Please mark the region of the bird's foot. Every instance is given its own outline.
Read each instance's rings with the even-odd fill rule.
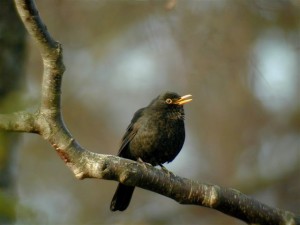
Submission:
[[[168,174],[169,178],[171,176],[169,175],[174,175],[174,174],[161,164],[159,164],[159,165],[164,172]]]
[[[141,163],[144,167],[146,170],[147,168],[147,166],[151,166],[151,167],[153,166],[149,163],[145,162],[139,157],[137,160],[137,162]]]

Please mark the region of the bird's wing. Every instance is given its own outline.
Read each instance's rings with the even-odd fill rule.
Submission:
[[[131,121],[131,122],[127,128],[126,132],[122,139],[122,141],[118,154],[120,156],[126,157],[127,153],[126,150],[129,142],[133,139],[137,132],[140,126],[137,122],[141,117],[145,108],[141,108],[135,113]]]

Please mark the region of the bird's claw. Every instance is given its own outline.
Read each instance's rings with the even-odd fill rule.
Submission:
[[[168,174],[168,176],[173,175],[174,175],[174,174],[161,164],[159,164],[159,165],[164,172]]]
[[[147,166],[153,166],[149,163],[145,162],[139,157],[137,160],[137,162],[141,163],[144,167],[146,170],[147,168]]]

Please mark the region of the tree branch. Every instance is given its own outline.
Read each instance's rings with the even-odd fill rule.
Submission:
[[[52,38],[40,18],[34,2],[30,0],[15,0],[15,4],[23,22],[31,36],[37,43],[42,55],[44,67],[42,86],[41,103],[39,109],[36,113],[19,112],[8,115],[0,115],[0,129],[8,131],[13,131],[38,133],[54,147],[59,155],[66,164],[73,172],[78,179],[89,178],[94,178],[112,180],[118,181],[127,185],[134,185],[155,192],[173,199],[182,204],[190,204],[203,206],[215,209],[229,215],[249,223],[276,225],[274,224],[300,224],[300,219],[290,212],[267,206],[233,189],[222,188],[216,185],[207,184],[179,177],[150,166],[146,166],[140,163],[115,156],[99,154],[88,151],[80,146],[67,129],[63,121],[61,113],[61,85],[64,68],[62,57],[62,50],[61,45]]]
[[[37,9],[33,1],[29,0],[15,0],[16,6],[20,16],[28,32],[38,45],[40,51],[42,56],[44,68],[42,87],[41,111],[48,111],[45,113],[51,113],[54,115],[59,116],[60,112],[61,92],[60,87],[61,89],[62,76],[64,72],[65,68],[62,58],[63,58],[61,45],[52,38],[43,22],[40,17]]]
[[[22,132],[33,133],[37,133],[37,131],[35,123],[35,115],[24,111],[25,112],[19,112],[8,114],[0,114],[0,129],[8,131]]]

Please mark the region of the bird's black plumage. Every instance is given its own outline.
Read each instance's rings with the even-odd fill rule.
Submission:
[[[184,113],[183,104],[191,101],[191,95],[180,96],[173,92],[167,92],[160,95],[151,102],[147,107],[139,109],[134,115],[122,140],[122,143],[118,155],[122,157],[134,160],[140,159],[144,162],[150,163],[154,166],[164,164],[162,163],[170,162],[175,158],[182,148],[185,139],[184,118]],[[112,200],[110,208],[113,212],[118,210],[123,211],[128,207],[135,187],[133,186],[129,186],[119,183],[118,187]]]

